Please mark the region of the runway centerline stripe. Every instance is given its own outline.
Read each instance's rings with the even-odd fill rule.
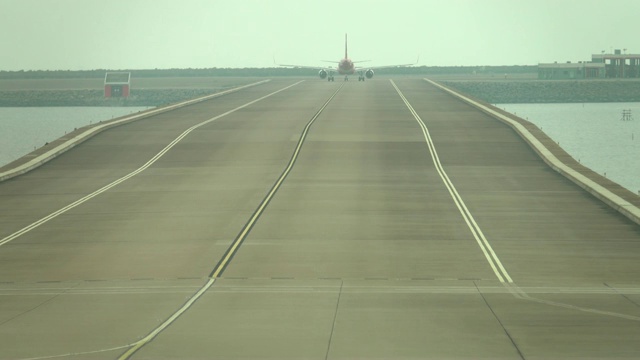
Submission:
[[[292,155],[285,169],[257,208],[210,274],[209,279],[205,285],[179,309],[174,313],[164,322],[145,337],[137,342],[117,359],[124,360],[128,359],[140,349],[150,342],[161,332],[174,322],[177,318],[188,310],[194,302],[198,300],[214,283],[217,278],[222,274],[257,221],[292,169],[297,159],[310,128],[318,117],[343,87],[344,82],[330,97],[308,122],[303,131]]]
[[[143,165],[139,168],[121,178],[116,180],[109,184],[54,212],[0,240],[0,246],[4,245],[26,233],[65,213],[70,210],[101,194],[107,191],[125,181],[139,174],[151,166],[183,139],[194,130],[253,104],[301,83],[302,81],[298,82],[276,91],[209,119],[193,126],[185,131]]]
[[[287,166],[273,186],[236,238],[209,276],[213,278],[219,277],[224,271],[239,247],[249,233],[264,210],[282,184],[294,165],[297,159],[303,144],[306,138],[310,128],[319,116],[341,89],[344,85],[344,82],[331,96],[316,113],[306,125],[300,137],[296,147]]]
[[[480,227],[477,223],[446,173],[440,161],[428,129],[426,125],[394,82],[395,81],[389,80],[421,128],[427,144],[429,148],[432,160],[438,173],[441,178],[463,218],[494,272],[501,283],[513,283],[512,279],[509,275],[483,233]]]
[[[235,92],[271,81],[272,80],[269,79],[249,84],[232,88],[227,90],[166,106],[160,107],[140,113],[123,117],[118,120],[110,121],[94,127],[92,127],[72,138],[61,138],[58,140],[65,140],[65,142],[41,154],[29,154],[24,156],[29,157],[34,157],[33,159],[23,164],[4,172],[0,173],[0,182],[25,173],[32,170],[76,146],[72,143],[80,144],[79,143],[87,140],[102,131],[108,128],[116,125],[138,120],[158,114],[164,113],[190,105],[194,104]]]

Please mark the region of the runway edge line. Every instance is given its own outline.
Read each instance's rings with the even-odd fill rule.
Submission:
[[[640,226],[640,209],[633,204],[615,194],[601,185],[583,175],[561,161],[530,132],[521,124],[498,112],[430,79],[424,78],[425,81],[447,92],[513,128],[536,152],[547,165],[615,210]]]
[[[338,93],[344,85],[343,83],[314,115],[306,125],[301,135],[293,153],[285,169],[247,222],[219,261],[210,273],[208,281],[179,309],[160,325],[154,329],[146,336],[134,344],[117,359],[120,360],[126,360],[131,358],[136,352],[149,343],[154,340],[157,335],[169,326],[180,316],[188,310],[199,298],[203,296],[225,270],[247,236],[275,194],[282,184],[293,167],[301,150],[303,144],[312,125],[331,101]]]
[[[67,151],[105,130],[118,126],[162,113],[171,111],[228,94],[250,87],[256,86],[271,81],[269,78],[261,81],[237,87],[198,98],[185,101],[175,104],[153,109],[137,114],[127,116],[117,120],[109,121],[105,122],[100,125],[92,126],[80,134],[51,149],[29,161],[8,170],[0,173],[0,182],[4,181],[23,174],[37,168]]]
[[[481,249],[493,271],[501,283],[513,283],[512,279],[506,270],[479,226],[452,182],[445,171],[441,163],[427,126],[397,86],[393,80],[389,80],[402,100],[421,128],[433,162],[438,173],[474,238]]]
[[[107,191],[125,181],[137,175],[147,169],[157,161],[172,148],[190,133],[198,128],[244,108],[271,96],[297,85],[303,81],[300,81],[259,98],[202,122],[191,127],[185,131],[149,160],[143,165],[132,172],[126,175],[66,206],[44,217],[0,240],[0,247],[10,242],[24,234],[57,217],[93,198]]]

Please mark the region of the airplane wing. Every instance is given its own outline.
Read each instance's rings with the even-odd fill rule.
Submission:
[[[337,71],[336,67],[309,66],[305,65],[285,64],[275,64],[278,66],[297,68],[308,69],[312,69],[318,71],[318,75],[321,79],[325,79],[326,77],[329,81],[333,81],[333,74],[337,72]]]
[[[419,55],[416,61],[417,62],[405,64],[390,65],[374,66],[370,67],[366,67],[366,69],[376,70],[377,69],[381,69],[398,67],[407,66],[411,66],[416,65],[419,61]]]
[[[320,60],[323,62],[339,64],[341,62],[339,61],[324,60]],[[359,60],[357,61],[352,61],[353,64],[358,63],[365,62],[369,62],[372,60]]]
[[[275,64],[278,66],[302,68],[318,70],[333,71],[336,69],[333,67],[311,66],[291,64]],[[415,65],[415,63],[411,63],[407,64],[387,65],[375,66],[371,66],[361,67],[364,69],[373,69],[371,70],[379,69],[390,68]],[[371,60],[365,60],[363,61],[353,61],[353,63],[367,62]],[[332,61],[324,61],[337,64],[340,62]]]
[[[311,69],[320,70],[336,70],[332,67],[312,66],[299,65],[291,64],[275,64],[278,66],[288,67],[301,68]]]
[[[391,68],[407,66],[411,66],[416,64],[414,63],[411,64],[406,64],[390,65],[374,66],[368,67],[364,67],[364,69],[369,69],[373,70]]]
[[[374,66],[368,67],[364,67],[364,68],[373,70],[380,69],[390,68],[407,66],[411,66],[416,65],[419,61],[419,56],[415,63],[411,63],[406,64],[388,65]]]

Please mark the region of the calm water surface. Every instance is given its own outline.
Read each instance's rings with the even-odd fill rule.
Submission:
[[[148,107],[15,107],[0,107],[0,166],[4,165],[27,154],[45,144],[61,137],[77,128],[101,121],[107,120],[148,109]]]
[[[597,172],[604,175],[636,193],[640,190],[640,103],[586,103],[584,104],[498,104],[497,106],[528,120],[537,125],[575,158]],[[40,107],[36,108],[0,108],[0,166],[8,163],[61,136],[75,128],[147,109],[139,107],[116,108],[112,107]],[[626,121],[622,119],[623,110],[631,110],[631,120]]]
[[[640,103],[587,103],[583,104],[500,104],[496,106],[526,119],[540,127],[545,133],[557,142],[572,156],[586,166],[636,193],[640,192]],[[623,110],[631,110],[631,119],[623,120]]]

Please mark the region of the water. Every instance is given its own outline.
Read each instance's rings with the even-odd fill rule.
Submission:
[[[497,106],[528,120],[537,125],[569,153],[583,164],[634,192],[640,191],[640,103],[587,103],[581,104],[498,104]],[[70,107],[4,108],[0,107],[0,167],[22,156],[78,127],[147,109],[143,107]],[[622,110],[631,110],[632,120],[622,121]]]
[[[535,124],[554,140],[573,157],[584,165],[614,181],[635,193],[640,193],[640,103],[586,103],[582,104],[499,104],[495,106],[515,114]],[[631,120],[623,121],[623,110],[631,110]]]
[[[29,153],[45,144],[61,137],[77,128],[101,121],[108,120],[125,115],[148,109],[148,107],[0,107],[0,167]]]

